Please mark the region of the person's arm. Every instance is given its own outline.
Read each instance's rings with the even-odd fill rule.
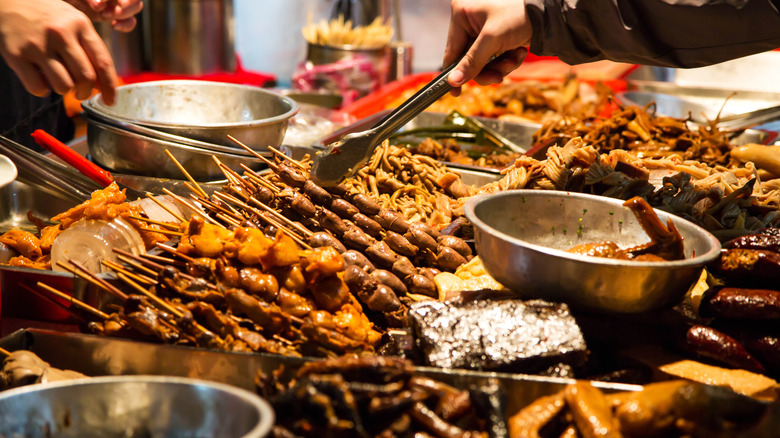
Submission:
[[[780,47],[780,15],[772,0],[525,0],[526,11],[534,32],[531,41],[531,52],[541,55],[553,55],[570,64],[575,64],[604,59],[639,64],[687,68],[704,66],[774,49]]]
[[[575,64],[605,59],[639,64],[680,67],[700,67],[780,47],[780,15],[776,7],[780,0],[453,0],[451,21],[444,63],[453,62],[461,52],[467,54],[449,78],[451,85],[457,87],[474,78],[481,84],[498,82],[521,62],[518,48],[529,47],[534,54],[556,56],[565,62]],[[490,57],[506,51],[510,54],[488,63]]]

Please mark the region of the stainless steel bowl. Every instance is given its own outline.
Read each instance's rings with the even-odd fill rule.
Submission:
[[[610,240],[624,248],[644,243],[650,240],[630,210],[622,206],[623,200],[569,192],[530,190],[514,190],[474,198],[466,204],[466,215],[473,225],[477,251],[487,272],[505,286],[525,296],[567,303],[574,307],[598,312],[636,313],[659,309],[676,304],[697,280],[705,264],[716,258],[720,250],[719,241],[705,230],[679,217],[657,210],[658,217],[665,223],[670,217],[684,239],[686,259],[677,261],[643,262],[590,257],[564,251],[578,244]]]
[[[111,126],[91,118],[88,120],[87,133],[89,153],[95,162],[113,171],[130,174],[162,178],[183,179],[183,174],[172,160],[164,152],[168,150],[196,180],[205,181],[225,178],[223,173],[211,156],[217,157],[223,164],[242,174],[241,163],[251,168],[260,168],[265,165],[258,159],[241,150],[233,154],[218,152],[154,138]]]
[[[101,377],[34,385],[0,393],[0,437],[22,436],[30,438],[47,437],[193,437],[258,438],[268,435],[274,421],[274,413],[269,404],[258,396],[246,390],[227,385],[186,378],[155,376],[124,376],[120,377]]]
[[[112,106],[105,105],[100,94],[87,100],[89,106],[105,118],[125,121],[185,137],[226,146],[236,147],[226,136],[231,135],[251,147],[259,150],[278,146],[282,143],[289,119],[297,113],[298,105],[295,101],[278,93],[251,86],[195,80],[166,80],[118,86],[116,103]]]

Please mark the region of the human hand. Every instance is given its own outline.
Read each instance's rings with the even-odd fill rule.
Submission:
[[[123,32],[129,32],[133,30],[137,22],[135,15],[141,12],[143,5],[142,0],[64,0],[72,5],[87,15],[91,20],[96,22],[101,21],[110,22],[115,30]]]
[[[505,76],[518,67],[525,58],[532,34],[531,24],[526,15],[524,0],[451,0],[451,18],[444,58],[443,65],[450,65],[463,56],[448,78],[449,83],[454,87],[453,94],[457,95],[460,91],[459,87],[472,79],[483,85],[501,82]],[[490,59],[495,55],[499,55],[494,59]]]
[[[34,0],[16,1],[0,1],[0,55],[20,79],[28,92],[40,97],[48,95],[51,89],[60,95],[75,89],[77,99],[86,99],[96,87],[103,93],[103,100],[108,104],[113,104],[118,80],[112,59],[105,45],[86,15],[62,0]]]

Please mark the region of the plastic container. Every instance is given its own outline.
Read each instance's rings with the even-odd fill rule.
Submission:
[[[113,252],[114,248],[121,249],[136,255],[143,253],[145,249],[145,245],[138,231],[125,219],[119,217],[110,221],[102,220],[81,220],[73,224],[59,235],[52,245],[51,252],[51,264],[53,270],[63,270],[57,263],[66,263],[70,260],[77,261],[83,265],[91,272],[100,273],[109,270],[100,263],[105,260],[117,262],[117,255]]]

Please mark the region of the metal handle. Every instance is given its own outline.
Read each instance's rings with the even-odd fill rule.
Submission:
[[[380,141],[384,140],[391,134],[399,129],[440,98],[450,91],[453,87],[446,81],[449,74],[458,63],[457,61],[445,69],[430,82],[423,87],[407,100],[383,119],[373,128]]]
[[[723,129],[734,130],[739,130],[774,121],[780,119],[780,105],[743,113],[724,117],[719,120],[717,126]]]

